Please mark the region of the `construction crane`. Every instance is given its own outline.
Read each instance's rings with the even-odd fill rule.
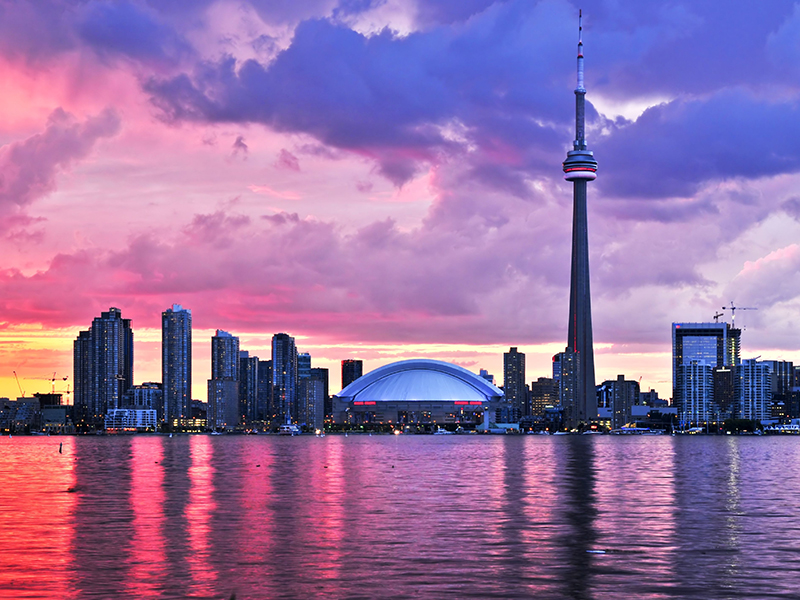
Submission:
[[[67,381],[68,376],[62,377],[60,378],[56,376],[58,373],[54,372],[52,377],[40,378],[36,378],[36,380],[45,380],[51,382],[51,394],[55,392],[55,382],[59,379],[63,381]]]
[[[69,376],[66,376],[59,378],[56,377],[56,372],[54,372],[52,377],[50,381],[51,381],[51,393],[56,393],[55,390],[55,385],[56,379],[60,379],[63,381],[67,381],[68,377]]]
[[[70,405],[72,404],[71,399],[71,395],[70,384],[67,384],[67,386],[66,390],[60,389],[53,393],[66,394],[66,400],[65,404]]]
[[[722,310],[730,310],[732,315],[731,322],[731,328],[735,327],[735,310],[758,310],[757,308],[749,307],[738,307],[734,305],[732,300],[729,307],[722,307]]]
[[[24,398],[25,397],[25,393],[21,386],[18,376],[15,370],[13,372],[15,378],[22,397]]]
[[[719,317],[724,316],[724,313],[716,313],[713,318],[717,324],[718,322]]]

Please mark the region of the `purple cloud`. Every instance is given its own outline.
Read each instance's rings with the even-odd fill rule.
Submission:
[[[13,211],[24,207],[39,198],[53,191],[56,187],[56,177],[58,173],[69,168],[76,162],[86,157],[99,139],[114,136],[119,131],[120,121],[115,112],[108,109],[81,122],[61,109],[57,109],[49,117],[44,131],[25,140],[9,144],[0,148],[0,212]]]
[[[290,152],[284,148],[280,152],[276,161],[275,166],[276,168],[284,170],[300,171],[300,167],[298,158]]]

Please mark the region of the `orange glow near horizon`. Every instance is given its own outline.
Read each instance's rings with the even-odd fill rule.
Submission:
[[[65,390],[73,391],[73,341],[86,326],[47,330],[41,325],[12,325],[0,330],[0,397],[16,398],[21,395],[12,371],[17,371],[20,384],[26,396],[32,396],[34,392],[48,393],[51,389],[51,379],[56,372],[56,391],[64,394],[64,403],[72,403]],[[502,385],[503,353],[508,351],[508,345],[448,344],[329,343],[325,340],[297,335],[298,351],[311,353],[314,367],[328,368],[330,375],[330,394],[340,391],[341,359],[350,358],[363,359],[366,372],[395,361],[411,358],[430,358],[458,364],[476,373],[481,369],[487,369],[495,378],[495,385]],[[663,399],[671,396],[670,352],[627,352],[608,344],[595,344],[597,383],[624,373],[628,379],[637,379],[642,375],[641,390],[656,389]],[[154,328],[135,328],[134,333],[135,354],[134,383],[161,381],[161,330]],[[193,398],[205,401],[210,367],[210,341],[215,329],[193,329]],[[552,377],[552,355],[564,349],[561,343],[519,345],[520,351],[526,353],[527,379],[533,382],[539,377]],[[230,331],[240,338],[240,348],[264,359],[271,358],[271,334]]]

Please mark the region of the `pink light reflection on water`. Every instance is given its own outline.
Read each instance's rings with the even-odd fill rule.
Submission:
[[[211,545],[209,539],[211,515],[217,507],[213,497],[213,479],[214,475],[213,458],[214,451],[213,439],[207,436],[192,436],[190,440],[191,465],[189,469],[190,488],[189,493],[189,503],[186,509],[190,553],[187,560],[192,582],[192,594],[205,597],[214,595],[217,582],[217,574],[209,558]]]
[[[132,466],[131,473],[130,502],[133,512],[133,536],[130,546],[130,575],[126,581],[126,588],[130,596],[141,598],[158,598],[161,594],[159,583],[167,576],[164,567],[166,561],[164,532],[165,522],[163,507],[165,501],[163,459],[163,438],[145,437],[134,437],[131,446],[131,456]]]
[[[11,591],[10,598],[57,598],[65,600],[76,597],[70,575],[71,547],[74,525],[73,518],[76,504],[74,464],[74,437],[29,437],[16,436],[0,438],[0,513],[4,523],[0,530],[0,595]]]
[[[238,492],[242,514],[239,523],[241,529],[238,534],[241,570],[244,579],[259,583],[252,590],[258,594],[268,593],[275,586],[273,569],[266,568],[267,561],[266,557],[270,556],[276,541],[271,533],[273,512],[266,506],[272,490],[270,477],[276,467],[274,457],[264,446],[260,439],[251,437],[242,445],[238,463],[243,473],[242,485]]]
[[[318,519],[317,534],[319,540],[320,560],[316,576],[321,580],[337,580],[340,576],[344,535],[344,509],[342,499],[344,495],[344,480],[342,476],[343,460],[343,445],[344,439],[340,436],[329,436],[324,441],[320,441],[320,459],[312,473],[309,483],[315,497],[319,498],[322,504],[316,518]]]

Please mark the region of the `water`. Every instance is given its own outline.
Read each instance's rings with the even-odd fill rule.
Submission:
[[[14,437],[0,439],[0,598],[91,598],[274,598],[794,598],[800,569],[800,440],[792,437],[427,436],[328,436],[324,438],[259,436]]]

